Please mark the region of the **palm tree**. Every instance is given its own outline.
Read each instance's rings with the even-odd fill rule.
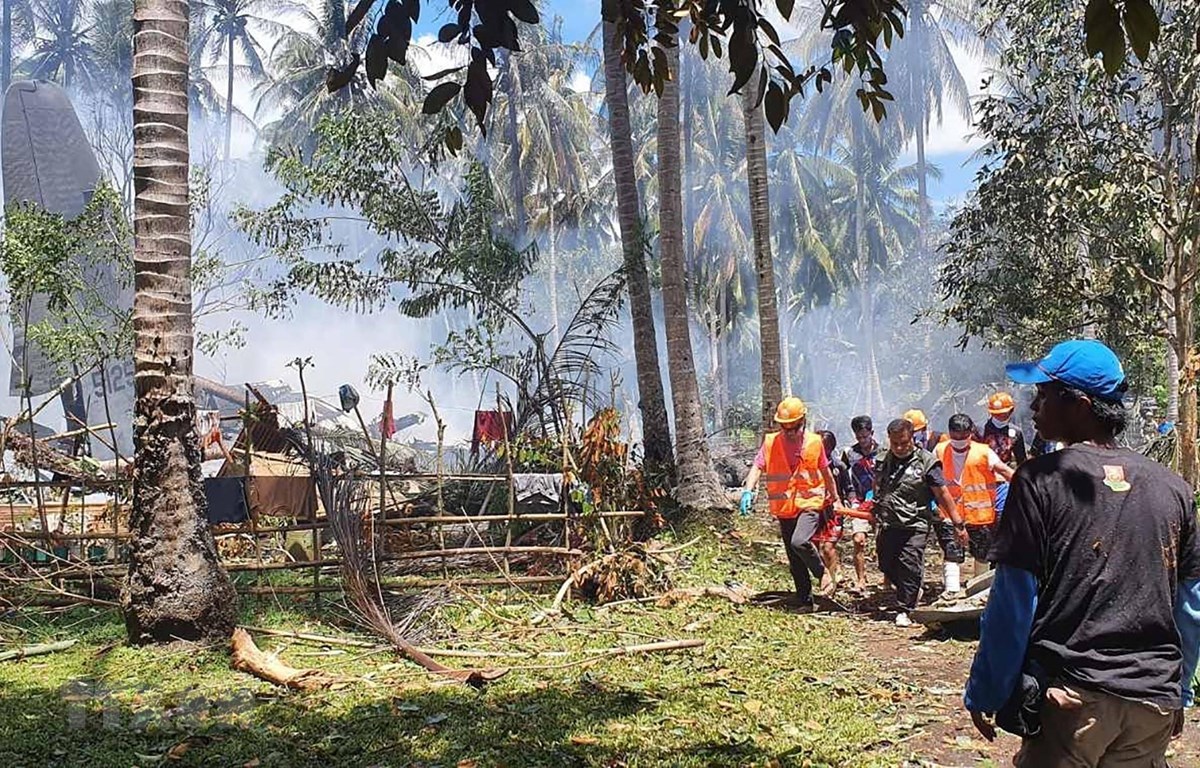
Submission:
[[[792,394],[793,375],[790,338],[793,327],[807,310],[827,303],[832,299],[842,277],[832,251],[835,244],[842,237],[841,224],[833,210],[828,179],[830,161],[803,149],[794,130],[785,128],[778,137],[778,146],[771,156],[771,175],[775,182],[773,199],[776,212],[775,242],[781,278],[780,296],[786,309],[785,316],[779,321],[782,353],[781,368],[784,396]],[[806,358],[811,345],[805,344],[799,355],[800,359]]]
[[[658,101],[658,184],[660,231],[659,241],[669,374],[675,418],[678,501],[684,508],[703,509],[727,506],[712,467],[705,431],[690,337],[683,246],[683,223],[682,216],[679,81],[679,53],[677,45],[667,45],[667,56],[670,78],[664,86]]]
[[[103,74],[96,70],[92,48],[92,27],[86,15],[84,0],[35,0],[34,12],[38,30],[32,55],[22,64],[30,78],[56,81],[69,89],[76,85],[87,87],[100,82]]]
[[[672,458],[669,426],[658,356],[656,331],[648,276],[645,259],[647,244],[634,164],[634,151],[631,128],[626,73],[621,57],[621,48],[614,23],[602,22],[605,94],[623,260],[630,297],[634,347],[640,409],[642,417],[645,460],[650,467],[671,470]]]
[[[853,254],[853,277],[858,286],[863,338],[862,358],[867,389],[866,407],[872,412],[881,413],[885,407],[877,357],[874,297],[872,279],[894,257],[903,253],[907,240],[894,236],[894,228],[902,219],[895,204],[901,202],[892,185],[882,185],[884,180],[893,180],[894,166],[904,125],[891,117],[879,123],[864,113],[856,94],[857,85],[850,79],[842,79],[810,102],[799,123],[800,132],[807,137],[816,151],[839,160],[842,169],[840,191],[836,206],[847,225],[845,252]]]
[[[285,29],[268,53],[269,77],[257,85],[255,116],[258,120],[271,113],[279,115],[274,121],[263,126],[261,134],[270,146],[295,145],[310,153],[315,148],[313,131],[324,116],[345,109],[358,109],[368,106],[382,107],[387,111],[414,118],[419,112],[425,86],[412,66],[394,69],[393,76],[371,88],[361,67],[347,86],[332,93],[326,87],[326,73],[331,60],[341,63],[348,61],[352,51],[362,49],[370,32],[370,23],[359,24],[346,40],[346,0],[320,0],[317,12],[305,7],[300,11],[303,21],[298,27]],[[420,122],[403,118],[396,123],[402,129]],[[409,48],[410,57],[421,55],[420,49],[414,45]]]
[[[959,45],[974,57],[994,50],[994,45],[979,33],[979,0],[912,0],[907,7],[908,33],[894,44],[889,52],[888,69],[893,73],[898,109],[904,115],[904,137],[915,136],[920,204],[919,217],[919,247],[923,252],[927,246],[929,207],[927,184],[926,140],[933,121],[941,125],[946,105],[969,121],[971,114],[968,85],[952,54],[951,44]]]
[[[239,52],[244,62],[239,69],[247,76],[261,80],[267,77],[263,61],[265,52],[255,34],[263,33],[281,37],[290,29],[286,25],[262,14],[302,13],[306,10],[289,0],[200,0],[199,15],[202,25],[197,34],[197,42],[204,51],[208,60],[216,61],[224,57],[226,69],[224,159],[229,160],[233,120],[233,92],[236,66],[235,60]]]
[[[96,0],[91,7],[90,50],[96,70],[108,75],[100,85],[107,86],[108,96],[115,104],[128,110],[131,106],[132,92],[130,84],[133,60],[132,39],[133,33],[132,0]]]
[[[23,46],[33,38],[35,26],[34,12],[30,0],[0,0],[1,5],[0,12],[0,89],[6,91],[11,82],[14,50]]]
[[[752,265],[743,256],[753,249],[747,212],[749,206],[745,149],[731,138],[744,133],[741,116],[728,107],[728,71],[716,60],[703,61],[695,52],[687,48],[680,52],[682,77],[680,83],[684,130],[685,186],[683,192],[685,216],[685,269],[690,281],[689,299],[708,334],[709,380],[713,431],[725,429],[725,419],[731,404],[730,351],[745,321],[753,315]]]
[[[759,78],[764,76],[760,73],[743,87],[742,97],[746,144],[747,174],[757,287],[760,346],[761,350],[762,422],[764,430],[772,429],[775,405],[782,399],[779,319],[775,289],[774,261],[772,256],[766,139],[762,109],[757,100]]]
[[[135,158],[134,247],[135,292],[133,313],[136,393],[135,474],[130,524],[135,536],[121,602],[129,638],[135,643],[201,639],[225,641],[234,628],[236,592],[220,564],[206,518],[200,478],[200,452],[194,424],[195,406],[192,396],[193,327],[190,274],[188,104],[188,5],[186,0],[134,0],[133,85]]]
[[[495,139],[488,147],[495,175],[507,180],[498,184],[502,199],[511,212],[516,240],[522,241],[527,228],[542,235],[547,257],[552,342],[557,342],[559,334],[559,236],[562,228],[578,229],[587,213],[597,205],[596,187],[605,179],[595,166],[596,118],[587,95],[574,90],[571,81],[577,66],[593,53],[586,45],[565,43],[561,33],[561,19],[556,19],[552,25],[534,28],[531,41],[523,44],[522,52],[506,55],[503,100],[490,114],[496,115],[491,135]]]

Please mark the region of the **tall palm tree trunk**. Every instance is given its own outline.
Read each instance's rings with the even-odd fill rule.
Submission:
[[[640,410],[643,424],[644,458],[648,465],[673,477],[674,467],[669,423],[658,356],[657,338],[649,280],[645,258],[647,249],[642,226],[642,214],[635,170],[626,77],[615,23],[602,22],[606,101],[608,109],[610,140],[624,266],[629,291]]]
[[[231,151],[231,142],[233,107],[232,103],[234,84],[234,64],[235,42],[233,35],[229,35],[227,42],[227,72],[226,119],[224,143],[224,161],[229,162]]]
[[[756,101],[758,89],[755,81],[744,86],[742,96],[746,144],[750,212],[754,247],[754,258],[757,275],[757,291],[761,356],[761,385],[762,389],[761,418],[764,431],[773,429],[775,408],[782,397],[781,374],[781,354],[778,308],[775,287],[773,258],[770,239],[770,220],[768,176],[763,113]]]
[[[512,62],[512,53],[505,51],[504,56],[504,64],[507,75],[507,109],[506,138],[510,146],[509,161],[510,193],[512,198],[514,217],[513,227],[518,245],[523,244],[527,224],[524,197],[525,192],[521,170],[521,147],[519,139],[517,101],[519,97],[518,73]]]
[[[677,501],[686,508],[705,509],[727,505],[713,469],[705,432],[690,336],[686,281],[683,260],[683,225],[682,216],[678,46],[670,45],[666,48],[670,77],[658,101],[657,118],[660,233],[659,239],[668,362],[675,419],[678,482]]]
[[[188,5],[186,0],[134,0],[134,244],[135,464],[131,526],[135,536],[121,602],[129,638],[135,643],[181,639],[225,640],[235,624],[236,593],[220,564],[206,519],[192,387],[193,326],[190,275],[188,108]]]

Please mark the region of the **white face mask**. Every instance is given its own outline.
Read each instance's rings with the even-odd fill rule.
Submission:
[[[997,427],[1003,427],[1007,425],[1011,417],[1003,417],[991,416],[991,422]]]
[[[956,440],[953,439],[949,441],[952,447],[953,448],[958,451],[963,451],[969,448],[970,443],[970,439]]]

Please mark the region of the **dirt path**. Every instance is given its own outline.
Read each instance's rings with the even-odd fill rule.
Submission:
[[[881,685],[892,692],[896,705],[896,725],[907,730],[894,741],[903,743],[910,753],[910,760],[902,768],[1000,768],[1009,766],[1019,744],[1018,738],[1002,733],[995,743],[988,743],[978,735],[961,704],[961,695],[977,642],[918,627],[898,628],[872,610],[878,606],[874,599],[857,603],[841,602],[843,606],[859,612],[849,617],[857,640],[879,662],[875,672]],[[1200,768],[1200,713],[1190,715],[1183,739],[1174,744],[1169,756],[1171,768]],[[831,605],[830,616],[846,616]]]

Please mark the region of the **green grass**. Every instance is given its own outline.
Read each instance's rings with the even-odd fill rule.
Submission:
[[[126,647],[118,615],[86,609],[42,620],[8,618],[0,627],[0,641],[9,646],[73,637],[82,641],[67,652],[0,664],[0,766],[329,766],[711,766],[716,765],[897,766],[904,758],[887,747],[912,729],[891,701],[901,688],[855,644],[852,621],[806,617],[710,599],[665,609],[633,604],[599,609],[570,603],[573,614],[550,627],[529,622],[552,596],[499,590],[473,593],[477,603],[462,599],[437,610],[438,647],[565,652],[563,656],[510,663],[561,666],[556,669],[516,669],[482,692],[436,680],[391,655],[352,648],[329,649],[260,635],[256,641],[294,665],[327,668],[350,682],[312,695],[286,692],[229,669],[224,649]],[[783,588],[788,578],[775,550],[719,536],[712,528],[695,528],[704,539],[681,552],[672,576],[677,587],[735,581],[757,588]],[[560,667],[585,658],[584,649],[688,637],[705,638],[705,648],[674,653],[618,657],[583,666]],[[304,603],[285,611],[246,600],[243,621],[328,634],[349,634],[312,615]]]

